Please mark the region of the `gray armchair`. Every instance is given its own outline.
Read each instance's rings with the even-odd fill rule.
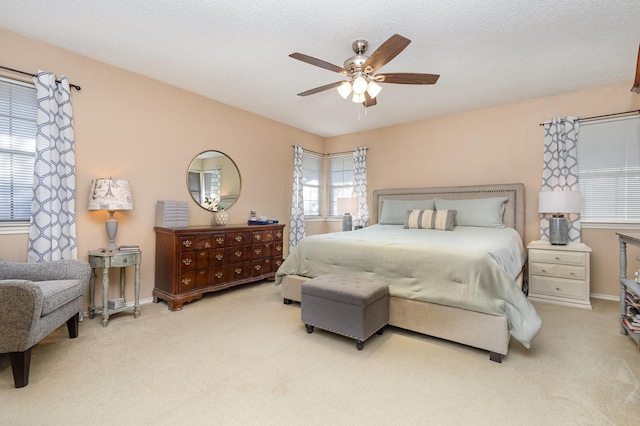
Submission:
[[[83,295],[88,285],[91,269],[88,263],[82,260],[65,260],[37,263],[23,263],[0,261],[0,337],[0,354],[9,353],[16,389],[28,385],[31,351],[32,347],[66,322],[70,338],[77,338],[79,317],[83,307]]]

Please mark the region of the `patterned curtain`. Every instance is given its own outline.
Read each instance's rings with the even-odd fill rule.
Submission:
[[[77,258],[76,224],[75,219],[75,163],[72,109],[70,98],[70,88],[68,80],[63,76],[57,85],[55,75],[51,73],[39,72],[34,78],[37,96],[37,121],[36,152],[34,176],[34,193],[30,223],[28,250],[28,262],[36,262]]]
[[[210,193],[211,198],[216,198],[220,202],[221,186],[221,171],[220,167],[214,167],[212,171],[211,182],[211,195]]]
[[[359,209],[357,217],[356,217],[353,222],[354,227],[363,227],[367,226],[369,218],[367,199],[367,181],[366,158],[367,147],[362,147],[360,148],[356,148],[353,152],[354,182],[354,195],[358,197],[359,201]]]
[[[555,118],[544,125],[545,132],[544,145],[544,159],[542,181],[542,191],[565,190],[579,191],[578,167],[577,158],[577,143],[580,121],[578,117]],[[569,214],[567,217],[569,221],[569,241],[580,242],[581,227],[579,214]],[[541,214],[541,220],[540,227],[542,240],[549,240],[549,220],[550,214]]]
[[[305,237],[305,223],[304,214],[303,191],[303,173],[302,169],[303,163],[303,148],[298,145],[294,145],[294,168],[291,209],[291,215],[289,241],[289,245],[290,249],[296,246],[299,241]]]

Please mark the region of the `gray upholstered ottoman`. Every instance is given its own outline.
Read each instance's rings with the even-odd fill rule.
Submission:
[[[375,333],[382,334],[383,328],[388,322],[389,314],[389,293],[388,286],[384,283],[347,275],[324,275],[305,282],[301,285],[301,316],[308,333],[312,333],[315,327],[353,338],[357,348],[361,350],[366,339]]]

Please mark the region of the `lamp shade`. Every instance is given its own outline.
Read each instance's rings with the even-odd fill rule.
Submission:
[[[580,213],[581,201],[581,191],[544,191],[539,193],[539,204],[538,213]]]
[[[92,179],[88,206],[88,210],[105,210],[109,211],[124,210],[132,210],[133,206],[130,188],[128,180],[104,179]]]
[[[359,207],[358,203],[359,199],[357,198],[337,198],[337,207],[338,213],[353,213],[358,211]]]

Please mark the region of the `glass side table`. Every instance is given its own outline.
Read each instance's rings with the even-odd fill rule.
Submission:
[[[134,318],[138,318],[140,313],[139,295],[140,289],[140,266],[142,254],[140,250],[116,251],[110,251],[97,250],[88,252],[89,262],[92,269],[90,280],[90,295],[89,316],[92,320],[97,312],[102,314],[102,326],[107,327],[110,315],[124,311],[134,309]],[[135,300],[133,306],[125,306],[109,308],[109,269],[113,267],[120,267],[120,298],[124,300],[125,280],[125,268],[129,266],[135,266],[134,283],[134,294]],[[95,284],[97,273],[96,268],[102,268],[102,291],[103,307],[95,307]]]

